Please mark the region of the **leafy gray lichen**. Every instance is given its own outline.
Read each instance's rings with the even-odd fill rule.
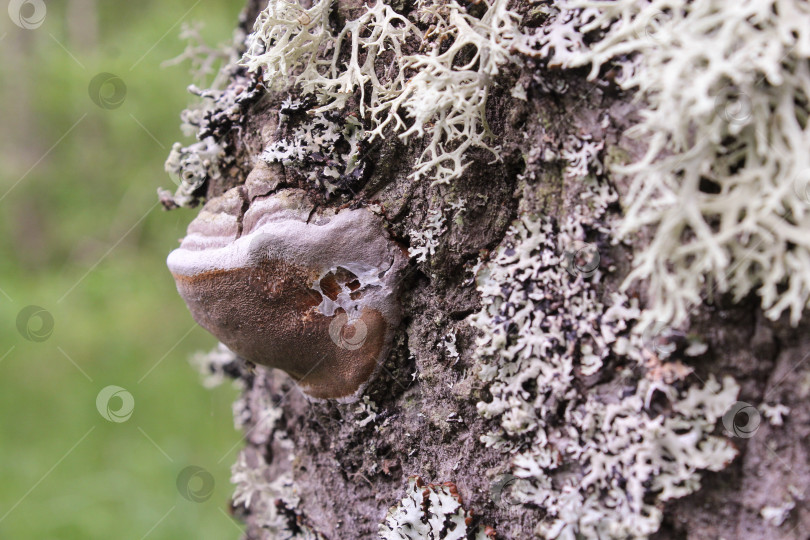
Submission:
[[[232,469],[231,481],[236,487],[232,503],[234,507],[243,507],[259,518],[254,522],[262,531],[267,540],[282,538],[289,540],[325,540],[323,536],[300,522],[295,511],[300,501],[290,474],[273,475],[267,466],[262,455],[255,448],[248,447],[242,451]]]
[[[643,538],[657,530],[662,520],[661,506],[664,501],[684,496],[700,488],[700,469],[720,470],[737,454],[727,440],[712,435],[716,422],[736,399],[738,386],[729,376],[720,383],[712,377],[703,385],[686,386],[682,380],[691,371],[675,362],[664,363],[644,336],[633,330],[642,312],[621,293],[604,302],[596,293],[600,272],[569,272],[565,260],[570,246],[587,241],[586,231],[611,232],[602,222],[606,207],[616,198],[607,188],[592,185],[584,202],[574,208],[564,221],[557,226],[549,219],[525,216],[514,224],[494,258],[479,270],[478,282],[484,308],[472,317],[472,325],[480,331],[477,347],[479,377],[486,383],[493,399],[477,404],[484,417],[499,419],[500,429],[482,437],[482,442],[511,455],[512,473],[527,481],[517,485],[512,494],[518,501],[545,509],[546,516],[535,532],[545,538]],[[606,388],[597,387],[582,395],[576,381],[599,373],[605,362],[620,359],[627,363],[620,378]],[[651,407],[654,394],[668,401],[670,412],[662,415]],[[633,390],[619,398],[620,386]]]
[[[424,263],[433,258],[442,241],[448,229],[447,224],[448,220],[459,225],[463,225],[463,215],[466,210],[466,200],[455,195],[444,197],[440,196],[438,208],[428,210],[427,215],[420,227],[408,230],[410,238],[409,256],[415,259],[416,263]]]
[[[203,140],[186,147],[179,143],[174,143],[165,164],[165,169],[178,185],[175,195],[170,196],[171,201],[178,206],[196,207],[202,195],[202,190],[209,180],[215,180],[221,178],[221,165],[226,153],[222,146],[212,137],[208,137]]]
[[[366,163],[364,159],[365,135],[362,125],[355,117],[349,115],[344,118],[336,114],[327,112],[300,118],[310,107],[305,101],[288,99],[280,106],[281,125],[292,125],[289,136],[271,143],[260,155],[260,159],[269,163],[294,164],[304,173],[311,184],[324,189],[329,196],[338,191],[349,192],[356,192],[361,185],[366,171]]]
[[[174,144],[165,164],[165,169],[178,186],[174,194],[164,190],[157,190],[161,200],[166,207],[181,206],[194,207],[205,197],[204,189],[210,181],[219,181],[227,167],[234,163],[234,157],[228,152],[225,138],[241,119],[245,106],[259,95],[254,81],[239,73],[237,62],[241,54],[245,37],[243,33],[236,31],[233,43],[214,49],[204,45],[197,31],[190,27],[184,27],[181,36],[191,41],[184,52],[170,63],[190,59],[195,77],[201,80],[211,71],[217,62],[221,62],[221,66],[208,89],[201,89],[194,85],[189,86],[189,92],[200,97],[200,101],[181,113],[181,129],[186,136],[194,136],[200,141],[184,147],[180,142]]]
[[[428,256],[432,257],[439,244],[439,238],[446,232],[445,223],[446,219],[441,210],[430,210],[425,223],[419,230],[413,229],[409,231],[411,238],[411,246],[409,250],[409,256],[415,258],[417,262],[427,262]]]
[[[472,514],[463,508],[461,500],[454,485],[449,483],[439,485],[431,484],[426,485],[417,477],[410,477],[405,495],[400,502],[390,508],[384,522],[380,526],[379,534],[381,540],[486,540],[494,538],[494,530],[482,526],[472,527]]]

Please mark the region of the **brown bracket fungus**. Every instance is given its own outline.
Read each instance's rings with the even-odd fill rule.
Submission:
[[[191,224],[181,246],[169,255],[167,264],[194,319],[236,353],[253,362],[284,370],[313,398],[355,398],[389,352],[400,317],[398,288],[400,274],[408,260],[401,247],[389,238],[381,219],[367,209],[317,210],[301,190],[287,190],[248,202],[244,188],[235,188],[209,201]]]

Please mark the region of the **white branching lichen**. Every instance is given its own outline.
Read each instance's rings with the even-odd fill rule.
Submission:
[[[358,426],[363,427],[370,423],[374,422],[377,419],[378,411],[376,403],[367,396],[363,396],[362,402],[359,402],[355,412],[359,415],[363,415],[364,416],[355,421]]]
[[[324,0],[313,2],[311,7],[306,9],[297,2],[289,2],[285,0],[270,0],[266,8],[260,12],[255,22],[253,31],[247,38],[247,49],[241,62],[252,71],[262,71],[265,82],[274,90],[282,90],[288,87],[290,78],[294,77],[293,85],[319,78],[318,68],[320,63],[318,56],[319,51],[331,37],[328,21],[332,4],[332,0]]]
[[[448,232],[447,224],[449,220],[459,226],[463,225],[463,216],[466,210],[466,199],[453,195],[448,196],[439,196],[442,203],[438,208],[429,210],[423,225],[418,229],[409,229],[410,241],[409,256],[413,258],[420,263],[426,262],[434,256],[441,243],[441,238]]]
[[[616,196],[595,185],[591,197],[573,209],[563,224],[525,216],[513,226],[494,258],[478,272],[483,309],[472,317],[472,325],[482,332],[477,344],[479,378],[487,383],[493,400],[477,404],[482,416],[499,419],[500,429],[482,437],[482,442],[512,455],[513,474],[526,480],[515,487],[513,494],[518,501],[545,509],[546,517],[535,531],[545,538],[643,538],[656,531],[662,521],[662,502],[690,494],[700,488],[700,470],[721,470],[737,453],[727,440],[712,435],[716,422],[735,401],[739,386],[729,377],[720,382],[711,376],[704,385],[686,387],[683,380],[691,371],[672,360],[663,364],[641,334],[633,331],[642,312],[622,294],[615,294],[605,305],[595,291],[599,273],[571,275],[562,264],[568,244],[587,241],[586,232],[602,229],[599,219]],[[629,365],[610,388],[595,387],[585,395],[578,390],[577,379],[596,375],[606,360],[623,358]],[[652,402],[664,399],[669,411],[662,414]]]
[[[486,540],[494,536],[493,530],[481,526],[474,528],[470,526],[471,513],[463,508],[462,502],[454,485],[450,483],[438,485],[430,484],[426,485],[417,477],[410,477],[405,495],[397,505],[391,507],[384,522],[380,527],[380,540],[463,540],[472,538],[476,540]]]
[[[795,501],[791,498],[790,500],[778,505],[771,505],[763,507],[760,512],[761,517],[770,525],[774,527],[780,527],[786,520],[795,506]]]
[[[487,142],[492,135],[486,121],[485,105],[496,77],[504,65],[515,60],[509,52],[511,42],[517,33],[517,16],[507,9],[507,0],[484,1],[488,8],[480,19],[471,15],[455,1],[432,4],[425,2],[419,3],[422,18],[432,24],[428,54],[406,56],[407,69],[417,71],[407,82],[400,94],[390,101],[386,119],[378,124],[375,132],[381,134],[388,123],[394,122],[396,131],[405,129],[401,136],[406,139],[412,135],[426,135],[428,145],[420,157],[412,174],[417,179],[432,172],[434,183],[445,183],[460,176],[467,164],[462,156],[471,147],[487,148],[498,158],[498,149]],[[404,112],[415,121],[407,130],[400,112]],[[451,45],[445,49],[441,44],[449,41]]]
[[[758,409],[766,418],[772,426],[782,426],[784,422],[784,417],[790,413],[791,409],[788,407],[780,403],[773,405],[766,403],[761,403]]]
[[[417,160],[412,175],[416,178],[431,175],[435,183],[445,183],[460,176],[467,164],[463,156],[471,147],[488,148],[498,157],[498,148],[487,142],[492,135],[486,121],[485,106],[496,77],[504,65],[515,60],[510,53],[510,46],[517,33],[517,16],[507,8],[507,0],[484,0],[487,9],[477,18],[454,0],[440,3],[419,2],[412,21],[398,14],[379,0],[356,19],[347,22],[337,36],[331,33],[328,22],[332,0],[318,0],[308,9],[288,0],[271,0],[257,20],[242,62],[251,71],[261,71],[266,84],[278,89],[296,86],[305,94],[314,94],[320,103],[319,112],[344,108],[355,91],[360,90],[360,115],[371,124],[368,138],[383,137],[386,129],[393,128],[404,140],[425,136],[426,147]],[[406,45],[420,48],[416,54],[405,54]],[[419,31],[418,24],[430,24],[428,32]]]
[[[729,291],[737,300],[755,290],[768,316],[775,319],[788,310],[792,324],[797,324],[810,296],[810,181],[810,124],[810,6],[787,0],[742,0],[736,3],[719,0],[634,0],[594,1],[574,0],[565,2],[558,16],[535,36],[521,42],[519,50],[563,67],[593,66],[589,77],[596,78],[607,63],[618,69],[617,81],[626,89],[636,92],[642,103],[641,120],[628,134],[648,141],[646,153],[639,161],[616,170],[633,178],[620,233],[628,234],[648,226],[655,228],[651,243],[637,255],[628,282],[646,280],[651,303],[650,318],[681,323],[710,290]]]
[[[604,141],[596,141],[589,135],[585,135],[580,137],[569,136],[562,151],[562,157],[566,160],[567,164],[565,171],[565,175],[566,179],[575,180],[579,180],[586,177],[591,173],[599,175],[603,172],[603,167],[599,155],[604,147]]]
[[[409,231],[411,238],[411,245],[409,249],[409,256],[413,258],[418,262],[424,262],[435,254],[436,249],[439,245],[440,238],[446,231],[444,213],[440,210],[430,210],[425,225],[419,230],[413,229]]]

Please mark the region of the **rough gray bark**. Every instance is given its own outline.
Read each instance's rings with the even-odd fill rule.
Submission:
[[[490,400],[488,386],[476,376],[474,355],[476,335],[467,318],[481,309],[481,298],[473,278],[473,266],[498,248],[511,222],[526,213],[565,222],[579,198],[582,184],[565,177],[562,161],[537,158],[547,152],[559,155],[570,137],[589,136],[617,153],[639,154],[638,144],[622,137],[635,111],[630,99],[613,86],[586,82],[583,72],[561,72],[531,61],[503,73],[488,102],[487,119],[501,146],[502,161],[491,163],[491,154],[482,150],[469,153],[473,163],[451,187],[408,178],[423,142],[415,138],[406,145],[393,136],[364,149],[365,173],[341,186],[333,198],[307,180],[306,167],[257,164],[256,156],[270,143],[290,135],[289,126],[279,125],[279,108],[288,95],[260,91],[238,104],[237,114],[209,118],[208,129],[225,143],[231,163],[222,176],[202,186],[207,201],[244,182],[254,167],[268,167],[283,180],[267,187],[265,194],[287,186],[306,190],[324,207],[380,206],[393,238],[408,247],[412,230],[423,230],[431,212],[451,196],[468,201],[462,220],[449,219],[434,254],[426,262],[411,261],[404,280],[402,302],[405,318],[381,373],[363,393],[376,405],[376,419],[366,423],[358,404],[309,401],[284,373],[234,361],[225,370],[245,382],[245,393],[237,412],[246,428],[246,463],[268,479],[288,474],[293,478],[297,505],[278,499],[277,512],[287,523],[287,537],[318,535],[331,539],[375,538],[389,508],[403,498],[408,478],[415,475],[432,484],[454,483],[465,508],[474,512],[473,523],[490,526],[500,538],[534,538],[545,509],[523,504],[518,510],[493,498],[493,484],[510,472],[509,456],[479,440],[498,423],[481,417],[475,404]],[[773,323],[763,317],[753,297],[737,303],[720,296],[694,313],[690,329],[700,333],[709,347],[700,357],[676,356],[702,380],[714,375],[732,375],[742,388],[738,400],[750,403],[781,403],[791,410],[781,427],[764,421],[754,437],[732,439],[740,454],[721,472],[703,472],[701,490],[663,505],[664,519],[656,539],[808,539],[810,523],[806,489],[810,484],[810,457],[807,443],[810,432],[810,362],[806,362],[809,340],[806,323],[795,329],[784,319]],[[633,247],[616,246],[594,232],[603,267],[614,266],[599,285],[600,298],[608,298],[628,271]],[[607,393],[620,363],[611,357],[596,378],[579,374],[574,384],[582,395]],[[262,512],[241,502],[233,511],[247,523],[247,539],[283,537],[262,528]],[[780,527],[763,519],[761,510],[789,500],[796,504]],[[258,78],[238,69],[231,74],[230,87],[257,88]],[[264,2],[251,0],[243,16],[242,26],[248,31]],[[338,0],[337,27],[358,6],[356,2]],[[621,197],[628,187],[602,171],[598,181],[612,185]],[[445,336],[456,334],[459,358],[449,354]],[[518,83],[526,88],[527,100],[513,97],[509,91]],[[524,25],[540,25],[524,5]],[[624,156],[603,151],[599,159],[606,163]],[[619,203],[607,209],[611,216],[621,212]]]

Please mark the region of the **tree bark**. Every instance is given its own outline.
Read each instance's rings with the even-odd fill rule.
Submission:
[[[555,538],[541,525],[553,521],[549,508],[498,491],[521,474],[513,456],[532,451],[530,440],[507,437],[515,451],[486,445],[486,435],[500,430],[500,418],[481,415],[478,402],[492,403],[491,382],[481,376],[481,327],[469,322],[493,300],[479,289],[481,268],[496,264],[497,255],[518,244],[512,225],[527,216],[548,223],[552,235],[586,218],[582,238],[599,248],[599,275],[595,278],[571,275],[605,310],[629,271],[633,254],[650,240],[645,236],[618,244],[605,232],[621,215],[628,182],[611,174],[609,164],[643,154],[642,142],[624,136],[637,111],[632,97],[606,81],[588,81],[584,70],[556,70],[528,57],[501,70],[487,100],[486,119],[500,149],[498,161],[486,149],[472,148],[464,156],[472,162],[452,183],[433,185],[429,178],[412,179],[413,166],[428,142],[415,136],[403,142],[394,131],[362,147],[363,173],[329,190],[311,181],[313,170],[326,166],[313,158],[305,163],[266,163],[258,157],[272,143],[295,136],[295,122],[306,122],[306,115],[279,122],[279,113],[288,97],[305,100],[299,90],[267,91],[258,74],[234,67],[223,93],[239,93],[227,113],[209,113],[202,130],[220,140],[226,154],[220,175],[197,187],[197,197],[210,201],[245,183],[251,170],[269,170],[278,180],[266,192],[288,188],[303,190],[323,208],[373,208],[384,220],[391,237],[414,254],[420,233],[431,228],[431,217],[445,216],[425,257],[412,256],[402,279],[401,305],[404,316],[388,358],[355,403],[309,399],[286,374],[230,355],[207,368],[234,376],[244,384],[244,394],[233,410],[247,440],[233,475],[238,488],[232,511],[247,524],[246,539],[293,538],[376,539],[389,513],[407,494],[409,477],[419,476],[424,496],[451,481],[464,509],[470,539],[476,530],[498,538]],[[731,375],[741,388],[736,400],[760,408],[761,424],[752,436],[732,436],[718,420],[712,435],[728,440],[738,454],[723,470],[694,472],[702,487],[682,496],[651,503],[664,514],[657,532],[637,536],[661,539],[807,539],[810,513],[806,500],[810,469],[807,440],[810,433],[810,370],[807,322],[793,328],[786,319],[766,320],[753,296],[737,301],[719,294],[694,310],[684,335],[698,335],[707,348],[696,355],[684,354],[687,344],[671,337],[675,351],[662,365],[694,372],[668,381],[681,393],[710,379]],[[635,367],[609,353],[595,374],[584,368],[582,345],[574,335],[567,345],[575,365],[568,400],[615,402],[645,379],[657,383],[650,364]],[[619,196],[602,211],[582,209],[586,181],[572,172],[570,154],[579,152],[582,140],[593,144],[592,162],[584,164],[584,173],[595,186],[607,186]],[[585,476],[594,464],[573,459],[561,450],[563,463],[548,474],[550,490],[561,489],[566,475]],[[546,416],[549,449],[554,447],[553,433],[567,430],[565,402],[543,403]],[[673,400],[652,391],[644,415],[652,421],[673,415]],[[363,7],[359,1],[337,0],[331,20],[334,34]],[[546,317],[562,313],[566,290],[546,290]],[[250,0],[240,23],[247,34],[266,2]],[[527,5],[517,4],[524,28],[544,23]],[[783,422],[763,412],[760,404],[790,408]],[[584,528],[571,527],[560,532],[558,538],[588,538]],[[358,91],[346,110],[361,118]],[[407,2],[391,6],[406,16],[415,7]],[[627,294],[644,302],[645,290],[638,285]],[[632,502],[630,486],[616,484]],[[536,400],[531,383],[522,389]]]

